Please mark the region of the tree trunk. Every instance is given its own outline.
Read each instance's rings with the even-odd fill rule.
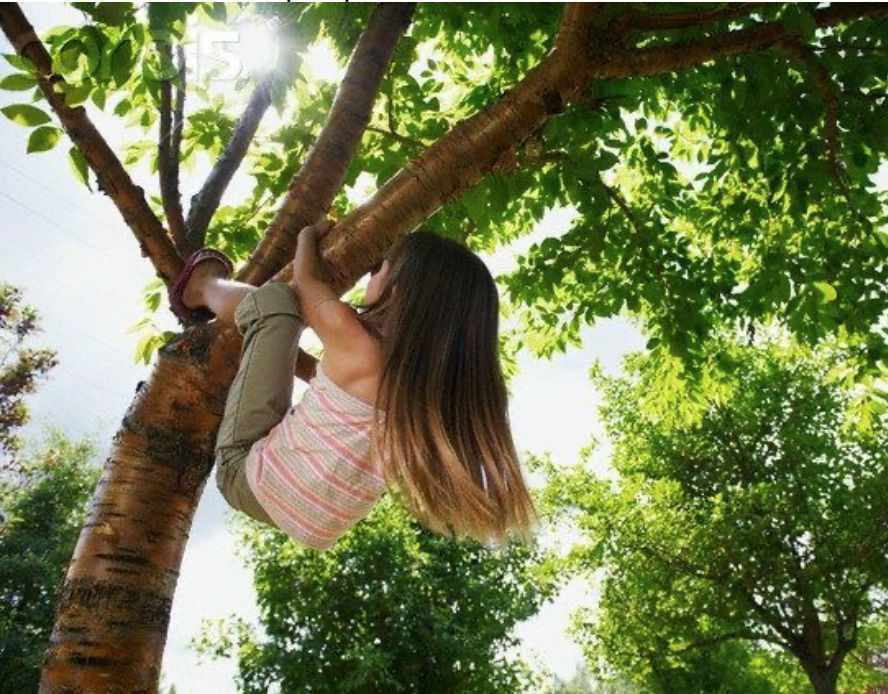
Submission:
[[[803,667],[810,682],[816,694],[837,694],[837,684],[839,672],[837,669],[827,668],[819,668],[813,663],[802,662]]]

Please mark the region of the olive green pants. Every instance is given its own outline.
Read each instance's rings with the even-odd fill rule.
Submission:
[[[217,437],[215,452],[217,486],[225,499],[232,507],[260,521],[275,525],[248,487],[245,475],[245,462],[252,446],[267,435],[270,430],[282,420],[292,404],[293,372],[299,338],[304,326],[299,314],[295,296],[288,284],[280,282],[269,282],[244,297],[235,309],[235,324],[243,338],[239,368],[228,394],[223,418]]]

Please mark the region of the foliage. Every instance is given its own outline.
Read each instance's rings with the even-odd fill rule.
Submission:
[[[48,644],[53,622],[57,590],[63,579],[85,518],[89,499],[100,473],[92,463],[95,456],[95,445],[89,441],[73,442],[58,432],[52,432],[39,448],[19,459],[15,478],[0,480],[0,502],[5,518],[0,527],[0,694],[17,694],[37,691],[43,654]]]
[[[603,567],[606,575],[597,622],[584,621],[579,628],[589,655],[601,655],[613,666],[647,679],[655,667],[687,666],[687,652],[741,639],[791,654],[811,678],[831,662],[836,666],[876,628],[888,575],[888,562],[883,551],[888,535],[888,512],[881,501],[888,492],[887,429],[884,417],[868,430],[855,427],[849,406],[854,396],[834,375],[842,369],[848,354],[840,348],[815,352],[774,342],[741,346],[724,341],[711,348],[732,364],[730,375],[712,381],[703,397],[682,390],[681,382],[671,381],[664,395],[664,362],[640,355],[628,361],[630,376],[619,378],[596,377],[606,400],[601,412],[614,445],[613,463],[621,478],[616,482],[597,480],[581,468],[555,483],[549,501],[574,509],[592,544],[574,553],[577,567]],[[677,407],[678,402],[696,397],[696,407]],[[856,681],[866,674],[856,671],[848,674]]]
[[[322,554],[302,547],[276,531],[252,526],[242,534],[243,547],[254,574],[265,637],[261,637],[241,620],[206,626],[197,644],[199,652],[213,656],[238,655],[240,688],[245,692],[265,692],[277,681],[282,691],[351,692],[497,693],[531,691],[532,675],[522,663],[505,653],[516,641],[512,627],[535,614],[555,588],[555,578],[545,572],[542,552],[520,544],[495,553],[473,543],[453,541],[422,530],[394,501],[382,500],[369,517],[350,530],[332,549]]]
[[[8,284],[0,283],[0,458],[14,454],[20,446],[20,441],[15,432],[28,421],[28,413],[24,401],[25,396],[34,392],[37,385],[57,363],[55,355],[51,350],[26,347],[24,342],[39,331],[37,315],[34,309],[22,304],[22,291]]]
[[[884,330],[870,330],[886,309],[882,287],[888,278],[885,193],[872,184],[888,145],[884,106],[888,22],[866,18],[827,29],[815,29],[812,4],[772,3],[734,20],[736,29],[773,21],[787,27],[807,61],[777,46],[654,77],[597,81],[588,96],[554,119],[515,151],[515,160],[428,220],[428,227],[450,236],[467,236],[473,248],[490,250],[527,235],[551,208],[572,205],[578,212],[569,230],[533,244],[505,281],[511,301],[521,308],[526,343],[543,356],[578,342],[582,326],[620,313],[643,317],[652,348],[664,349],[693,367],[714,329],[778,319],[811,346],[837,330],[864,353],[855,376],[873,383],[888,355]],[[337,78],[315,74],[300,61],[307,48],[328,47],[341,67],[367,21],[370,6],[292,3],[244,9],[221,3],[154,3],[142,14],[132,4],[78,3],[86,24],[57,27],[45,36],[69,102],[114,113],[134,134],[128,165],[154,151],[159,80],[172,74],[157,46],[196,42],[201,32],[242,27],[258,19],[275,25],[282,49],[274,92],[275,124],[257,134],[247,168],[254,183],[250,194],[218,211],[207,240],[240,261],[254,248],[293,175],[311,147],[332,101]],[[331,213],[340,217],[361,199],[349,187],[373,191],[453,125],[494,102],[547,55],[560,20],[561,6],[543,3],[462,5],[435,3],[419,5],[410,33],[400,43],[367,132]],[[216,60],[220,70],[189,73],[183,163],[219,152],[257,77],[237,68],[237,56],[230,51]],[[6,116],[35,129],[31,150],[43,151],[59,141],[41,106],[29,62],[9,55],[11,72],[0,86],[39,102],[12,104]],[[726,29],[726,22],[704,21],[698,25],[638,35],[629,40],[645,46],[698,39]],[[141,351],[143,360],[161,343],[155,338]],[[71,161],[81,180],[89,181],[81,161]],[[721,5],[695,4],[702,14]],[[613,22],[625,10],[612,9]]]

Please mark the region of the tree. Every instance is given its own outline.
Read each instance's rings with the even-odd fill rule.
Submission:
[[[704,395],[697,397],[663,374],[671,365],[640,356],[629,361],[631,376],[599,379],[607,404],[601,409],[613,447],[619,482],[594,481],[581,469],[553,490],[553,498],[576,508],[593,544],[576,553],[579,566],[604,566],[605,576],[598,621],[582,627],[590,652],[602,654],[613,666],[657,681],[687,676],[688,653],[742,641],[793,657],[817,694],[835,694],[850,653],[884,632],[880,624],[888,573],[884,549],[888,536],[888,512],[881,500],[888,491],[888,421],[868,429],[859,428],[849,407],[854,395],[836,378],[847,362],[845,348],[815,353],[774,342],[761,345],[714,345],[727,365],[724,374],[711,380]],[[844,672],[850,684],[873,671]]]
[[[37,691],[43,656],[49,644],[58,592],[86,517],[90,497],[98,480],[100,470],[94,465],[95,445],[89,441],[73,442],[60,433],[52,432],[35,452],[18,459],[16,481],[0,480],[0,495],[6,519],[0,526],[0,694],[14,694]]]
[[[0,5],[0,24],[17,53],[3,86],[33,92],[49,106],[22,103],[4,108],[7,118],[32,128],[28,148],[42,152],[68,134],[75,171],[111,197],[164,284],[173,281],[186,251],[209,240],[243,262],[238,278],[261,285],[290,260],[299,228],[331,210],[341,219],[321,247],[335,287],[344,292],[381,258],[390,244],[422,223],[487,250],[521,236],[554,205],[575,205],[579,213],[569,233],[533,247],[507,285],[511,300],[526,308],[526,340],[544,355],[577,338],[580,325],[627,310],[646,319],[652,347],[695,361],[709,332],[719,324],[778,316],[808,342],[839,329],[863,352],[860,378],[871,378],[885,354],[885,335],[868,331],[884,308],[885,248],[883,198],[870,181],[888,145],[881,78],[885,71],[883,4],[836,3],[826,6],[741,3],[643,6],[581,3],[558,7],[541,3],[464,6],[419,5],[409,35],[400,40],[412,6],[290,5],[256,10],[278,16],[286,50],[279,75],[240,82],[250,96],[240,115],[186,76],[181,44],[200,22],[229,22],[223,4],[150,4],[145,14],[130,4],[79,3],[86,25],[52,31],[45,49],[17,5]],[[193,513],[210,469],[214,437],[237,359],[237,335],[214,324],[190,327],[159,350],[154,371],[126,414],[93,508],[98,524],[86,530],[66,586],[42,686],[45,692],[98,685],[109,677],[130,689],[154,691],[177,573]],[[132,126],[158,135],[159,204],[153,207],[88,118],[92,107],[111,110]],[[295,73],[294,49],[324,32],[351,59],[337,94]],[[218,162],[186,213],[181,209],[177,164],[198,152],[207,152]],[[254,192],[243,204],[218,208],[219,199],[253,140]],[[341,190],[365,171],[379,187],[369,200],[356,207]],[[289,120],[270,137],[254,130],[270,102]],[[700,166],[695,182],[687,180],[668,155]],[[140,141],[126,153],[130,160],[154,146]],[[86,632],[90,645],[68,648]]]
[[[25,396],[34,392],[38,383],[56,364],[55,354],[50,350],[25,347],[25,341],[39,331],[36,310],[22,303],[22,291],[8,284],[0,283],[0,456],[10,464],[14,454],[19,450],[21,443],[16,431],[28,421],[28,413],[24,400]]]
[[[253,571],[265,638],[259,638],[243,621],[235,620],[205,628],[198,643],[200,653],[238,657],[240,686],[244,692],[266,692],[276,682],[283,692],[472,692],[533,692],[531,675],[526,666],[505,652],[518,642],[512,630],[516,624],[533,616],[552,594],[556,581],[544,571],[545,553],[518,544],[496,554],[471,541],[455,542],[423,530],[398,504],[389,499],[379,503],[372,513],[330,550],[320,554],[290,542],[283,533],[251,524],[241,532],[242,549]]]

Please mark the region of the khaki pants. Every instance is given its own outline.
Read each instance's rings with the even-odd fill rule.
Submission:
[[[292,404],[293,370],[300,335],[304,327],[292,289],[283,282],[269,282],[244,297],[236,308],[235,323],[243,338],[239,369],[228,394],[223,418],[218,434],[215,451],[217,485],[224,498],[234,508],[260,521],[274,525],[247,485],[245,474],[245,462],[252,445],[266,436],[270,430],[282,420]]]

